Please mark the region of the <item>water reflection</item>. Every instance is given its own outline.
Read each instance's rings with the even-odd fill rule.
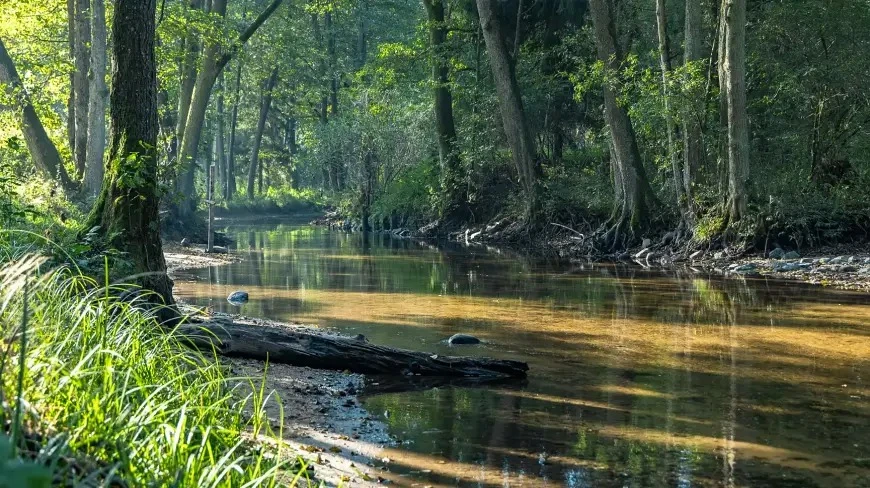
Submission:
[[[684,272],[663,273],[632,268],[558,262],[451,247],[441,249],[384,236],[335,233],[307,227],[281,226],[270,228],[230,228],[246,261],[198,272],[193,280],[176,283],[179,297],[221,310],[236,311],[223,298],[239,287],[250,291],[251,301],[240,310],[244,314],[314,323],[368,336],[371,341],[446,354],[454,351],[441,341],[455,332],[470,332],[489,341],[485,347],[464,349],[460,352],[529,361],[532,373],[525,384],[471,388],[461,385],[379,394],[366,399],[367,408],[384,417],[403,444],[388,453],[397,485],[473,486],[870,486],[870,388],[870,309],[867,296],[764,280],[728,280]]]

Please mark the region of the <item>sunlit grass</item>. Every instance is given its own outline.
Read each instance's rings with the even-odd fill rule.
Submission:
[[[252,394],[243,397],[234,387],[243,379],[228,377],[217,359],[184,347],[135,301],[121,301],[115,298],[124,288],[100,286],[92,279],[65,269],[40,273],[41,258],[29,257],[0,269],[0,423],[12,439],[11,459],[19,466],[23,459],[49,472],[56,483],[78,486],[109,486],[113,480],[123,481],[125,486],[150,487],[263,487],[292,485],[305,478],[300,462],[274,442],[256,442],[272,436],[263,406],[269,397],[253,384]],[[4,478],[11,470],[0,471],[0,487],[17,481]]]

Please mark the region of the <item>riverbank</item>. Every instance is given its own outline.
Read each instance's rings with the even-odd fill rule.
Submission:
[[[222,357],[221,361],[238,380],[236,390],[240,398],[258,394],[258,388],[263,387],[265,408],[271,428],[289,450],[288,457],[301,457],[313,470],[315,480],[324,482],[328,487],[338,486],[366,488],[380,486],[386,474],[378,458],[379,451],[395,444],[387,432],[386,426],[363,408],[360,398],[365,380],[363,375],[293,366],[252,360]],[[170,275],[174,280],[190,279],[186,272],[199,268],[228,264],[242,259],[234,254],[209,254],[196,247],[185,247],[169,242],[163,246]],[[303,329],[309,332],[321,332],[316,328],[236,315],[216,314],[208,317],[252,326]],[[203,314],[192,308],[186,308],[185,312]]]

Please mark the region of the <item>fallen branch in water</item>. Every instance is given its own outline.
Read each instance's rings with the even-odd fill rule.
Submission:
[[[383,346],[352,338],[279,328],[231,323],[205,322],[197,324],[182,325],[176,329],[176,334],[193,346],[204,351],[215,351],[221,355],[268,361],[285,364],[323,369],[343,370],[366,374],[439,376],[487,378],[525,377],[529,366],[524,362],[486,358],[443,356]]]

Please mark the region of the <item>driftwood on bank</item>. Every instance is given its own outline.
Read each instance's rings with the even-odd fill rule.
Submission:
[[[526,363],[510,360],[436,355],[372,344],[364,340],[346,337],[272,327],[230,323],[205,322],[180,326],[176,331],[185,340],[196,348],[209,352],[214,349],[221,355],[323,369],[342,370],[367,374],[439,376],[482,378],[500,378],[525,377],[529,367]]]

